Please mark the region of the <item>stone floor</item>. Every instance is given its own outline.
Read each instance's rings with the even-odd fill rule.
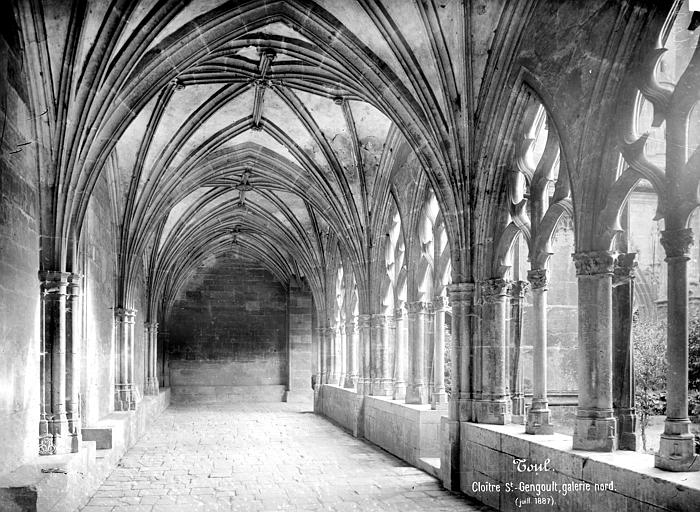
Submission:
[[[173,406],[166,410],[151,429],[126,455],[84,508],[84,512],[120,511],[185,512],[223,510],[259,511],[267,510],[382,511],[458,510],[475,511],[492,510],[462,496],[443,490],[436,479],[366,442],[354,438],[326,420],[297,405],[289,404],[240,404],[199,407]]]

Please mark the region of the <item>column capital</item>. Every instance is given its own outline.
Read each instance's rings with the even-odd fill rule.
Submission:
[[[607,251],[593,251],[589,252],[580,252],[572,254],[576,268],[577,276],[590,276],[597,275],[612,274],[614,269],[615,257],[614,253]]]
[[[83,275],[82,274],[70,273],[68,279],[68,283],[69,291],[70,295],[76,297],[80,296],[81,292]]]
[[[500,278],[496,278],[494,279],[489,279],[481,282],[480,285],[481,299],[483,303],[494,303],[501,299],[500,298],[510,294],[512,283],[511,281]]]
[[[41,283],[41,289],[43,293],[48,294],[66,295],[66,291],[68,284],[68,280],[71,275],[70,273],[57,271],[40,271],[38,275]]]
[[[156,330],[157,332],[158,326],[158,322],[144,322],[144,327],[147,329],[152,330]]]
[[[613,286],[616,286],[627,283],[634,279],[635,269],[637,266],[637,262],[635,261],[636,253],[620,253],[616,259],[613,278]]]
[[[545,290],[548,288],[549,280],[549,271],[546,269],[532,269],[527,272],[527,276],[528,280],[531,285],[533,290],[537,289],[541,289]]]
[[[447,297],[448,296],[441,295],[433,297],[432,302],[432,307],[434,312],[441,311],[445,311],[449,306],[449,301]]]
[[[512,282],[511,293],[511,298],[516,299],[523,299],[526,293],[529,291],[531,284],[529,281],[523,281],[520,280]]]
[[[385,325],[387,317],[383,314],[377,313],[371,315],[371,326],[376,327],[380,327]]]
[[[408,303],[408,310],[409,314],[424,313],[429,313],[430,309],[430,303],[423,301],[417,301]]]
[[[345,326],[345,332],[347,336],[354,334],[357,330],[358,326],[358,322],[356,317],[352,317],[351,319],[346,321]]]
[[[115,308],[115,314],[118,318],[120,320],[127,323],[134,323],[137,310],[130,308]]]
[[[673,258],[682,258],[689,259],[690,248],[694,242],[692,229],[688,228],[683,229],[669,230],[661,231],[661,239],[660,241],[665,251],[667,260]]]
[[[459,304],[465,304],[470,303],[473,298],[476,289],[475,283],[469,282],[463,282],[459,283],[451,283],[447,288],[450,302],[452,306]]]
[[[367,314],[361,314],[357,316],[358,322],[358,326],[360,329],[371,326],[370,325],[370,323],[371,315]]]
[[[394,311],[394,318],[395,320],[399,320],[405,318],[407,311],[407,306],[405,302],[403,301],[399,301],[398,306]]]

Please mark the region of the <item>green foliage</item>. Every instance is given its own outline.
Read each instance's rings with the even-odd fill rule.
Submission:
[[[689,333],[688,338],[689,348],[689,372],[688,376],[689,380],[689,390],[700,391],[700,317],[694,316],[689,323]],[[700,414],[700,409],[699,411],[695,414]]]
[[[647,445],[646,430],[649,425],[651,416],[665,414],[666,404],[665,396],[667,367],[666,352],[666,329],[664,323],[640,320],[635,317],[633,328],[635,395],[635,405],[638,416],[643,446],[644,451]]]

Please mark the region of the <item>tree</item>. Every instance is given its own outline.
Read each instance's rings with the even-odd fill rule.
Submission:
[[[635,391],[635,402],[641,433],[643,448],[646,452],[647,446],[646,430],[651,416],[665,414],[666,403],[665,399],[667,366],[666,353],[666,328],[665,323],[642,320],[635,316],[633,328]]]

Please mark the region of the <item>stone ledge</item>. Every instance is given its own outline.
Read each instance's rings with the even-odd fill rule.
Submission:
[[[354,390],[332,385],[322,385],[319,390],[316,406],[316,412],[325,416],[357,437],[362,437],[414,466],[419,467],[419,458],[440,458],[440,426],[441,418],[446,411],[432,410],[430,404],[420,405],[407,404],[402,400],[393,400],[389,397],[358,395]]]
[[[462,476],[460,487],[463,492],[501,510],[529,509],[515,506],[515,498],[535,497],[534,493],[505,492],[505,483],[545,484],[555,482],[559,485],[577,483],[594,485],[612,482],[612,489],[604,488],[587,492],[573,492],[566,495],[552,493],[558,506],[548,508],[567,510],[697,510],[697,504],[700,500],[700,473],[673,473],[654,468],[654,456],[630,451],[620,451],[609,453],[572,451],[572,437],[559,434],[536,436],[525,434],[520,425],[488,425],[462,422],[460,435],[462,448],[460,467]],[[541,464],[549,458],[549,472],[518,472],[513,462],[515,458],[526,459],[528,464]],[[500,491],[475,491],[472,486],[476,483],[500,485]]]
[[[72,512],[79,509],[92,495],[126,451],[130,447],[144,434],[147,427],[170,403],[170,389],[160,390],[159,396],[148,396],[139,403],[135,411],[113,413],[99,420],[95,427],[105,431],[111,430],[112,434],[111,440],[113,448],[97,451],[95,441],[83,441],[79,453],[38,457],[14,471],[0,476],[0,510],[30,512],[39,511],[64,512]]]

